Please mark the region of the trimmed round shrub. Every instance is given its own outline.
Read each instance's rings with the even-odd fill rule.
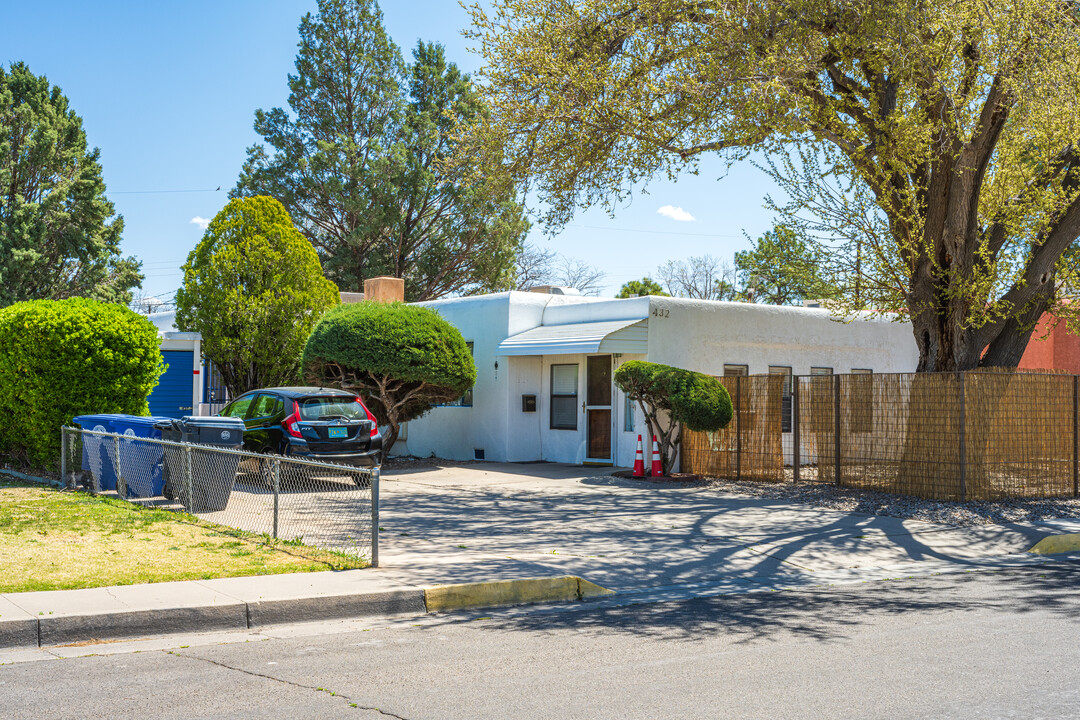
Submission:
[[[715,431],[727,426],[734,414],[729,394],[716,378],[700,373],[662,364],[640,361],[628,361],[617,369],[614,376],[615,384],[634,401],[642,404],[650,431],[658,436],[662,467],[665,474],[670,470],[677,455],[684,427],[694,431]]]
[[[165,370],[156,329],[147,319],[122,306],[79,298],[58,301],[44,300],[21,302],[0,310],[0,454],[15,462],[43,469],[55,469],[59,459],[61,426],[82,414],[105,413],[148,414],[147,398]]]
[[[475,383],[476,371],[471,352],[457,329],[431,309],[399,303],[386,304],[366,301],[337,306],[326,313],[312,331],[304,352],[304,370],[309,382],[359,392],[381,425],[389,425],[383,448],[389,450],[396,438],[399,425],[424,414],[435,404],[457,400]]]
[[[633,399],[641,399],[658,409],[668,412],[672,420],[694,431],[715,431],[727,426],[733,417],[733,409],[729,393],[717,379],[705,374],[661,364],[642,361],[629,361],[618,368],[615,375],[615,383]]]

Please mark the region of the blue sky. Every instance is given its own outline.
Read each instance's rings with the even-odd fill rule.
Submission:
[[[31,3],[6,2],[0,27],[0,64],[20,60],[61,88],[84,121],[90,145],[100,147],[108,195],[125,219],[122,251],[144,261],[145,291],[168,296],[181,281],[179,268],[203,232],[192,218],[210,218],[225,205],[227,191],[234,185],[248,146],[259,140],[252,127],[254,109],[287,105],[286,75],[293,70],[299,17],[315,8],[314,0],[229,0],[164,3],[125,0],[94,3],[41,0]],[[747,163],[725,175],[721,162],[707,158],[699,175],[682,177],[675,183],[659,178],[611,217],[597,208],[580,214],[558,235],[549,239],[536,230],[532,241],[605,270],[608,295],[614,295],[623,282],[649,274],[666,261],[708,253],[729,259],[734,251],[747,247],[742,231],[756,237],[771,227],[772,216],[762,208],[764,194],[776,191],[769,179]],[[467,71],[475,71],[482,60],[469,53],[460,32],[469,22],[456,0],[395,0],[382,3],[388,33],[407,54],[419,38],[444,43],[449,58]],[[683,209],[685,215],[657,212],[664,206]]]

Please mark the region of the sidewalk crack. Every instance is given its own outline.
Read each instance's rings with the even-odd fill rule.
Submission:
[[[351,697],[335,692],[323,687],[308,685],[230,665],[207,658],[179,653],[174,651],[166,651],[166,653],[175,657],[205,662],[222,668],[242,673],[250,676],[262,678],[301,689],[324,693],[344,700],[350,707],[360,710],[369,710],[397,720],[408,720],[402,716],[371,706],[364,706],[352,701]]]

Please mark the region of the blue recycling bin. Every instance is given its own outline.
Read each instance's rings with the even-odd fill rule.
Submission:
[[[112,438],[83,434],[82,439],[82,469],[92,473],[97,491],[115,491],[117,482],[115,450],[115,444]],[[72,420],[82,429],[97,432],[115,432],[113,424],[115,419],[122,416],[115,414],[79,415]]]
[[[168,418],[153,416],[116,415],[111,418],[113,432],[125,436],[120,442],[120,452],[119,465],[128,498],[147,498],[161,496],[163,491],[163,446],[155,443],[139,442],[134,438],[162,439],[162,431],[154,425],[168,420]]]

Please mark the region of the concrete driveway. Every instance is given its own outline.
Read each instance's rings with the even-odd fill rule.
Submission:
[[[1051,532],[1080,532],[1080,522],[1064,521],[1042,524],[961,528],[918,521],[834,511],[794,503],[727,494],[705,488],[656,484],[608,477],[611,468],[586,468],[553,464],[486,464],[418,469],[388,469],[384,474],[381,494],[380,575],[411,584],[455,583],[559,574],[575,574],[621,592],[675,586],[799,586],[1001,563],[1003,556],[1017,555]]]

